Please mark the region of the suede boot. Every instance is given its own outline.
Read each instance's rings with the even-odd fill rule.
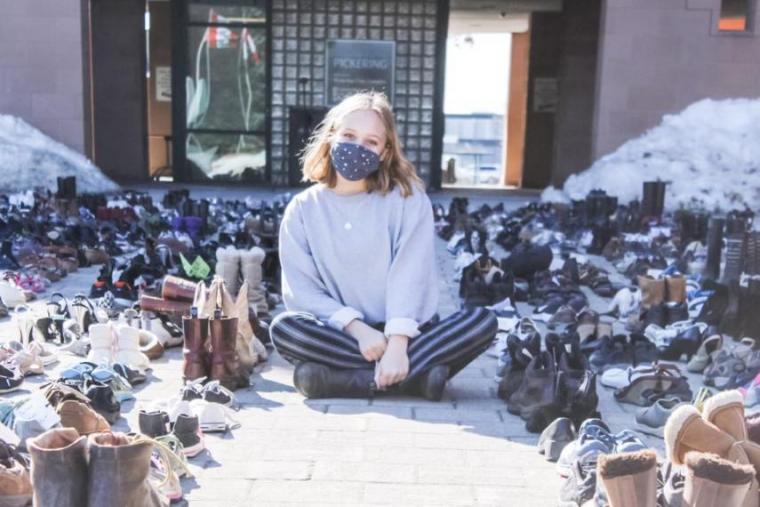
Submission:
[[[34,492],[33,501],[35,507],[49,506],[64,507],[82,507],[87,505],[88,495],[88,477],[87,446],[86,437],[80,436],[74,428],[60,428],[50,430],[28,441],[27,445],[31,458],[31,475]]]
[[[143,437],[132,437],[119,433],[101,433],[89,436],[90,468],[88,487],[89,497],[86,505],[90,507],[168,507],[169,501],[157,491],[149,481],[150,465],[153,443]]]
[[[254,308],[258,316],[263,316],[269,313],[269,309],[266,298],[266,292],[262,286],[263,274],[262,267],[266,254],[260,247],[253,247],[250,251],[240,250],[241,273],[243,280],[248,282],[247,289],[247,296],[249,305]]]
[[[659,305],[665,301],[665,297],[666,287],[665,280],[659,279],[655,279],[645,276],[638,276],[638,285],[641,291],[641,304],[642,308],[647,309]]]
[[[757,492],[751,492],[752,481],[755,476],[754,470],[751,466],[734,463],[730,460],[722,459],[718,455],[696,452],[690,452],[686,455],[685,480],[683,495],[683,505],[690,507],[711,507],[738,506],[742,505],[746,497],[753,494],[757,498]]]
[[[256,315],[251,316],[248,294],[248,280],[245,280],[241,286],[237,299],[232,303],[234,310],[233,315],[238,318],[238,329],[236,347],[242,367],[250,373],[255,365],[262,361],[267,359],[268,355],[266,348],[255,335],[253,325],[258,325],[258,323]]]
[[[650,449],[637,452],[613,454],[601,454],[598,459],[598,477],[602,481],[610,507],[655,507],[657,495],[657,466],[656,453]]]
[[[222,278],[227,288],[231,295],[237,296],[240,285],[240,252],[233,246],[223,247],[218,248],[216,252],[217,260],[215,271],[216,275]]]
[[[4,449],[0,448],[0,506],[5,507],[26,507],[32,502],[33,491],[28,466],[28,461],[22,456],[4,452]]]
[[[668,302],[680,304],[686,302],[686,280],[684,276],[680,275],[679,276],[667,277],[665,278],[667,293],[666,301]]]
[[[209,339],[211,350],[211,362],[209,379],[214,380],[219,380],[222,385],[232,390],[249,385],[248,376],[241,374],[240,362],[236,347],[238,318],[224,317],[218,312],[214,319],[209,321]]]
[[[325,365],[309,362],[297,365],[294,372],[294,384],[297,390],[308,399],[331,398],[372,398],[375,392],[374,369],[358,369],[340,370],[331,368]]]
[[[697,409],[691,405],[685,405],[676,409],[668,419],[664,429],[664,437],[668,459],[678,465],[683,464],[687,452],[691,451],[706,452],[716,454],[722,458],[747,463],[748,459],[740,444],[731,436],[703,418]]]
[[[106,432],[110,431],[110,426],[103,416],[85,404],[74,400],[65,400],[57,406],[57,412],[61,420],[61,426],[68,428],[73,428],[81,435],[88,435],[92,433]]]
[[[197,312],[194,307],[194,315],[187,317],[183,317],[184,345],[183,348],[183,377],[186,382],[209,376],[209,355],[206,346],[208,339],[209,319],[197,317]]]

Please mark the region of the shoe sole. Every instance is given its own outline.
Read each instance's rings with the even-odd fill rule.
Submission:
[[[8,393],[22,389],[22,385],[24,384],[18,384],[20,385],[16,386],[6,389],[0,389],[0,394]]]
[[[183,448],[183,454],[188,458],[192,458],[200,454],[205,448],[203,441],[201,440],[195,446],[187,447]]]

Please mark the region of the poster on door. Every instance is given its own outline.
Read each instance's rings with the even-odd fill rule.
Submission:
[[[395,41],[337,40],[328,40],[326,50],[327,71],[326,76],[327,106],[333,106],[347,96],[360,91],[376,91],[385,93],[392,103],[394,95],[395,60]]]
[[[155,77],[156,101],[161,102],[171,102],[171,68],[167,66],[164,67],[158,66],[155,69]]]

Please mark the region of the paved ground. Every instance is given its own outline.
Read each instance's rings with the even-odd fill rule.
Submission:
[[[256,370],[251,388],[235,392],[241,409],[233,414],[241,426],[223,435],[206,435],[207,452],[192,460],[193,479],[182,481],[188,503],[193,506],[284,505],[292,504],[491,505],[530,506],[555,505],[561,481],[550,464],[534,450],[537,437],[526,432],[520,419],[507,413],[503,402],[495,396],[495,358],[484,355],[458,374],[448,386],[443,402],[435,403],[408,398],[379,397],[373,400],[305,400],[292,388],[292,368],[276,355]],[[181,351],[174,349],[154,363],[151,382],[137,392],[138,400],[147,401],[175,396],[181,384]],[[456,287],[451,282],[453,260],[439,240],[437,258],[441,271],[441,316],[447,315],[457,309]],[[618,405],[607,390],[601,388],[601,411],[616,431],[632,424],[635,407]],[[88,290],[97,270],[89,267],[74,274],[53,287],[69,296]],[[136,403],[129,402],[124,405],[124,418],[118,428],[136,427]],[[0,324],[0,337],[15,337],[13,322],[7,319]],[[35,390],[37,381],[28,381],[27,387]]]

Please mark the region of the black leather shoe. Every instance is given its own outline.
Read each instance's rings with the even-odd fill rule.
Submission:
[[[113,391],[109,385],[104,384],[97,382],[93,382],[88,385],[85,395],[90,399],[92,408],[106,419],[110,424],[114,424],[120,416],[120,410],[121,406],[115,397]]]
[[[437,365],[421,375],[418,381],[414,382],[413,389],[410,394],[418,394],[427,400],[432,401],[439,401],[441,400],[450,371],[448,365]]]
[[[310,362],[298,364],[294,372],[294,385],[301,394],[310,399],[329,398],[372,398],[376,389],[374,381],[374,369],[360,369],[338,370],[321,364]]]

